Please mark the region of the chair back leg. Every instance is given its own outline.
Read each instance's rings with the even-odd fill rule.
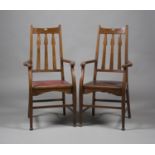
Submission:
[[[77,100],[76,95],[76,88],[73,92],[72,98],[73,102],[73,126],[75,127],[77,122],[76,119],[76,104]]]
[[[127,87],[126,92],[127,104],[128,116],[128,118],[131,118],[130,103],[130,99],[129,92],[129,87]]]
[[[63,91],[62,95],[63,103],[63,115],[66,115],[66,111],[65,102],[65,93]]]
[[[95,106],[95,98],[96,94],[97,93],[93,92],[92,101],[92,105]],[[92,116],[95,116],[95,107],[92,107]]]
[[[83,93],[80,87],[79,96],[79,107],[80,115],[79,120],[80,126],[82,126],[83,120]]]

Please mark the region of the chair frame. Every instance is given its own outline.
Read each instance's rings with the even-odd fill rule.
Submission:
[[[83,120],[83,112],[90,108],[92,108],[92,114],[94,117],[95,113],[95,108],[103,108],[120,109],[121,111],[122,126],[122,130],[125,130],[125,104],[127,103],[128,118],[131,118],[130,104],[129,91],[128,72],[128,67],[130,67],[133,65],[128,59],[128,25],[125,26],[127,27],[113,29],[111,28],[104,28],[100,26],[99,27],[97,38],[96,49],[95,59],[86,61],[81,63],[81,75],[79,89],[79,96],[80,122],[80,126],[82,126]],[[116,72],[121,73],[123,74],[122,83],[122,87],[119,91],[119,94],[116,89],[112,90],[111,88],[104,90],[105,89],[101,87],[96,89],[92,87],[89,90],[84,88],[85,66],[89,64],[94,64],[94,69],[93,82],[96,82],[97,76],[97,72]],[[105,62],[105,55],[102,62],[104,62],[104,66],[102,63],[102,68],[100,69],[98,69],[98,65],[97,67],[98,61],[99,43],[101,34],[107,35],[110,34],[112,35],[111,46],[112,44],[111,51],[110,69],[106,69],[104,68]],[[116,34],[120,34],[119,35],[125,34],[125,63],[124,65],[120,65],[119,63],[118,70],[114,70],[113,67],[113,63],[111,60],[113,59],[114,43],[114,37],[112,37]],[[103,92],[109,93],[115,95],[121,96],[121,100],[100,99],[97,99],[96,96],[96,92]],[[120,107],[112,106],[98,105],[95,103],[96,101],[103,102],[121,102],[121,106]],[[92,104],[90,105],[87,104],[87,105],[83,103],[83,95],[88,93],[92,93]],[[106,46],[106,41],[104,41],[104,45]],[[106,49],[103,50],[106,51]],[[112,66],[111,64],[112,62]]]
[[[29,89],[29,96],[28,111],[28,115],[30,122],[30,130],[33,130],[33,111],[34,109],[47,108],[59,108],[57,107],[63,108],[63,115],[67,114],[66,113],[66,107],[73,111],[73,125],[76,126],[76,86],[75,67],[75,62],[72,61],[67,59],[64,59],[63,56],[62,38],[61,25],[57,26],[59,27],[45,28],[34,28],[31,24],[30,31],[30,45],[29,60],[23,63],[25,64],[22,64],[28,68]],[[46,65],[48,64],[45,60],[45,69],[41,69],[39,68],[33,69],[33,64],[32,60],[33,54],[33,34],[38,34],[38,37],[40,34],[44,34],[45,36],[45,42],[44,40],[45,48],[45,54],[47,50],[47,42],[46,40],[47,34],[51,34],[53,38],[53,36],[58,33],[59,39],[60,61],[60,69],[57,69],[57,68],[55,64],[56,58],[54,53],[53,55],[54,59],[53,60],[53,69],[48,69],[48,67]],[[36,72],[43,72],[41,73],[48,72],[60,72],[61,74],[61,80],[65,80],[64,73],[64,63],[66,63],[70,65],[71,70],[71,74],[72,82],[70,87],[64,87],[60,85],[59,87],[55,88],[44,87],[43,89],[41,88],[34,88],[32,85],[33,77],[33,73]],[[47,92],[51,92],[52,91],[62,92],[62,98],[53,99],[33,100],[33,96],[36,96]],[[38,102],[49,102],[58,101],[62,101],[63,104],[50,105],[38,106],[33,106],[33,103]],[[65,93],[72,94],[72,104],[66,104],[65,99]],[[52,47],[55,53],[55,46],[54,48],[55,43],[53,42],[56,41],[52,39]],[[40,66],[40,63],[39,59],[37,56],[37,65],[38,67],[38,62]],[[37,43],[38,47],[40,43],[38,41]],[[46,53],[45,55],[45,56],[47,60]]]

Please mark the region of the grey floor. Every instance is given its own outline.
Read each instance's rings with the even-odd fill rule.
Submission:
[[[65,118],[62,114],[62,109],[56,109],[40,110],[35,112],[34,123],[35,131],[29,131],[29,121],[27,117],[27,91],[24,89],[19,89],[11,93],[3,91],[1,94],[0,115],[0,143],[155,143],[155,121],[154,117],[155,109],[153,102],[147,100],[138,101],[134,100],[131,107],[132,113],[132,119],[126,119],[126,131],[121,131],[120,128],[121,127],[120,112],[116,110],[96,110],[97,113],[95,117],[91,117],[90,111],[86,112],[84,118],[84,122],[83,127],[73,127],[72,124],[71,114],[68,110]]]

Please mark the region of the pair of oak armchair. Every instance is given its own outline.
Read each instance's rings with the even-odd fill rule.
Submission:
[[[97,38],[96,50],[95,59],[87,61],[81,63],[81,75],[79,89],[79,115],[80,124],[82,127],[83,118],[83,114],[86,109],[92,108],[92,115],[95,115],[95,108],[106,108],[119,109],[121,110],[122,130],[125,130],[125,116],[126,108],[127,106],[128,118],[131,118],[130,105],[129,95],[128,74],[128,67],[132,66],[132,63],[128,59],[128,26],[121,28],[104,28],[99,26]],[[30,121],[30,130],[33,130],[33,110],[41,108],[54,108],[59,107],[63,109],[63,115],[67,114],[66,113],[66,107],[70,108],[73,113],[73,125],[76,126],[77,98],[76,85],[75,66],[74,62],[63,58],[62,36],[61,25],[57,27],[47,28],[36,28],[31,25],[30,32],[30,45],[29,60],[23,63],[28,68],[29,88],[28,116]],[[97,72],[103,72],[122,73],[122,81],[111,81],[97,80]],[[59,72],[61,76],[60,80],[33,80],[33,74],[40,72],[44,73],[47,72]],[[33,97],[44,93],[52,91],[57,91],[63,93],[61,98],[39,100],[33,99]],[[85,66],[92,63],[94,64],[94,70],[93,81],[84,84]],[[101,92],[113,94],[121,97],[121,100],[96,99],[96,92]],[[71,72],[72,82],[65,81],[64,70],[64,64],[70,64]],[[120,107],[97,105],[95,101],[112,102],[120,102],[121,106]],[[88,93],[92,93],[92,104],[90,105],[83,103],[83,96]],[[45,105],[39,106],[33,103],[38,102],[51,102],[54,101],[61,101],[62,104],[49,105]],[[65,99],[65,93],[72,94],[72,104],[66,104]],[[100,43],[102,43],[102,56],[101,65],[98,64]],[[115,69],[114,58],[114,50],[117,54],[117,64]],[[110,54],[110,60],[107,67],[106,65],[107,61],[107,52],[111,53]],[[107,46],[109,38],[110,36],[110,48],[108,51]],[[123,40],[122,36],[124,36],[124,51],[122,51]],[[115,43],[116,35],[117,37],[117,43]],[[52,53],[49,59],[49,52]],[[56,39],[60,43],[56,44]],[[51,60],[51,64],[49,66],[49,60]],[[117,44],[117,49],[116,51],[115,44]],[[50,52],[49,49],[49,44],[51,47]],[[103,38],[103,42],[99,41]],[[124,53],[124,56],[121,54]],[[59,58],[56,56],[59,55]],[[57,35],[57,39],[55,38]],[[58,50],[55,49],[58,48]],[[43,57],[43,59],[40,58]]]

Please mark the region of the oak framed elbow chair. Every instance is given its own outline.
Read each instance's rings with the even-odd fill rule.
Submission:
[[[59,27],[45,28],[38,28],[31,26],[30,29],[30,43],[29,60],[24,63],[24,65],[28,68],[29,90],[28,116],[30,121],[30,130],[33,130],[33,111],[34,109],[43,108],[54,108],[59,107],[63,109],[63,113],[65,116],[66,112],[66,107],[70,107],[73,112],[73,121],[74,127],[76,124],[76,88],[75,69],[74,71],[75,64],[73,61],[67,60],[63,58],[62,36],[61,25],[57,26]],[[62,77],[56,80],[48,80],[34,81],[33,78],[33,74],[36,73],[41,73],[43,74],[47,72],[59,72],[61,76]],[[34,100],[33,97],[44,93],[51,92],[56,91],[62,93],[62,98],[52,99]],[[64,72],[64,63],[66,63],[70,65],[71,70],[72,82],[69,82],[65,81]],[[63,103],[61,104],[49,105],[45,105],[39,106],[33,104],[36,102],[50,102],[55,101],[60,101]],[[65,99],[65,93],[72,94],[72,104],[66,104]],[[59,51],[58,49],[56,52],[56,41],[55,36],[57,36],[58,46]],[[52,59],[52,63],[50,66],[49,62],[49,59]],[[49,57],[49,52],[51,52],[52,57]],[[59,60],[57,59],[56,55],[59,55]],[[33,47],[36,45],[36,49],[35,51]],[[51,46],[51,50],[49,51],[49,46]],[[42,64],[41,61],[45,61]],[[43,56],[43,59],[40,57]],[[44,48],[40,47],[44,46]],[[59,63],[59,68],[58,66]]]
[[[128,25],[125,26],[127,27],[119,28],[104,28],[100,26],[99,26],[97,38],[96,50],[95,59],[86,61],[82,63],[81,64],[81,72],[82,70],[80,81],[79,91],[80,113],[80,123],[82,127],[83,117],[83,115],[84,111],[90,108],[92,108],[92,114],[94,117],[95,113],[95,109],[98,108],[106,108],[119,109],[121,110],[122,130],[125,130],[125,117],[126,107],[127,105],[128,118],[131,118],[130,105],[129,91],[128,74],[128,68],[132,66],[132,64],[128,59]],[[105,73],[103,72],[108,73],[120,73],[123,75],[121,81],[110,81],[98,80],[97,78],[97,74],[100,73]],[[94,64],[94,70],[93,81],[85,83],[84,84],[85,71],[85,67],[89,64]],[[108,93],[115,95],[122,97],[121,98],[120,100],[102,99],[97,99],[96,94],[97,92]],[[83,103],[83,95],[88,93],[92,93],[92,104],[90,105]],[[120,102],[121,106],[97,105],[96,101],[97,102]],[[99,53],[100,41],[102,44],[101,53],[102,56],[99,57]],[[107,61],[108,57],[106,56],[109,51],[110,55],[110,59],[107,65]],[[99,58],[101,58],[101,65],[99,65]],[[122,46],[124,43],[124,50],[122,50]],[[103,36],[103,41],[101,42],[102,37],[100,36]],[[107,45],[111,46],[107,49]],[[114,55],[115,54],[118,56],[114,57]],[[117,49],[115,46],[117,43]],[[124,35],[124,39],[123,41],[123,37]],[[122,54],[124,54],[123,58]],[[116,63],[113,62],[116,61]]]

